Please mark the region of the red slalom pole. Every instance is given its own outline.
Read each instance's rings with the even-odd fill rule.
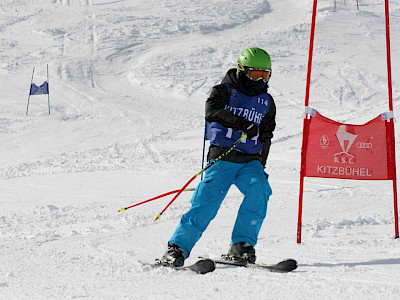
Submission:
[[[311,79],[312,61],[313,56],[314,38],[315,28],[316,18],[317,4],[317,0],[314,0],[313,5],[312,21],[311,26],[310,43],[309,48],[308,67],[307,74],[306,89],[305,102],[305,106],[308,106],[309,102],[310,86]]]
[[[389,110],[393,111],[392,83],[391,64],[391,59],[390,36],[389,11],[389,1],[385,0],[385,16],[386,38],[387,62],[388,86],[388,90]],[[393,153],[392,165],[393,179],[394,208],[395,233],[395,239],[399,238],[398,210],[397,197],[397,181],[396,170],[395,149],[395,145],[394,122],[393,118],[390,122],[390,137],[392,141],[391,146],[391,150]]]
[[[154,221],[156,221],[160,219],[162,215],[168,208],[177,198],[193,180],[199,176],[222,158],[228,154],[243,140],[247,137],[247,133],[243,133],[241,137],[234,143],[232,147],[228,149],[229,150],[222,154],[212,162],[209,164],[190,179],[182,188],[177,194],[167,205],[156,217]]]
[[[309,120],[306,116],[303,122],[303,135],[302,144],[300,174],[300,180],[299,203],[298,215],[297,232],[297,243],[300,244],[301,242],[302,220],[303,195],[304,177],[304,170],[306,163],[305,159],[307,148],[306,150],[308,136]],[[309,103],[311,77],[312,63],[314,42],[315,30],[316,19],[317,5],[317,0],[314,0],[313,5],[311,28],[309,50],[308,65],[306,86],[305,103],[305,108],[307,108]],[[335,10],[336,8],[336,0],[335,1]]]
[[[180,192],[182,190],[174,190],[160,195],[147,200],[141,202],[128,207],[122,208],[117,212],[123,212],[127,210],[128,209],[141,205],[146,203],[163,197]],[[184,189],[184,191],[193,191],[196,189],[192,188],[186,188],[188,189]]]

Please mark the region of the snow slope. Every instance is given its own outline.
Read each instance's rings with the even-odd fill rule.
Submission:
[[[393,196],[390,182],[345,181],[307,178],[305,184],[302,245],[296,245],[296,231],[302,120],[312,6],[312,0],[204,0],[146,0],[2,0],[0,4],[0,231],[0,299],[51,299],[78,298],[101,299],[224,299],[243,297],[257,299],[398,299],[399,292],[400,239],[394,240]],[[234,67],[241,50],[254,46],[267,49],[274,61],[270,92],[277,103],[277,126],[267,166],[273,194],[256,249],[259,262],[274,262],[290,257],[299,260],[299,270],[290,274],[272,274],[260,270],[221,268],[205,276],[164,269],[152,269],[138,265],[138,259],[152,261],[163,254],[168,240],[184,212],[189,208],[191,192],[183,193],[157,223],[152,221],[171,198],[155,201],[120,214],[118,209],[180,187],[201,168],[204,103],[212,86],[220,81],[227,69]],[[360,0],[360,11],[356,10],[355,1],[337,2],[337,11],[333,11],[333,0],[319,0],[318,7],[310,103],[327,117],[343,122],[361,124],[388,110],[384,13],[383,0]],[[194,262],[199,255],[218,256],[228,250],[231,231],[242,197],[236,188],[232,187],[217,216],[194,249],[187,263]],[[400,100],[400,0],[392,0],[390,4],[394,109],[397,118]],[[46,64],[49,64],[51,115],[47,116],[47,96],[32,96],[29,114],[25,115],[30,79],[35,66],[34,82],[39,85],[46,79]],[[396,137],[399,141],[400,128],[396,122]]]

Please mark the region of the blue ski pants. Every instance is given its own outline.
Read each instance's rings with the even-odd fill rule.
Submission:
[[[182,216],[181,220],[176,230],[169,241],[169,243],[174,243],[180,247],[185,251],[186,258],[189,256],[192,249],[216,214],[230,187],[233,183],[244,194],[244,198],[239,210],[233,230],[231,240],[231,244],[242,242],[247,242],[254,246],[256,245],[260,229],[266,214],[269,197],[272,193],[267,177],[268,177],[259,161],[256,160],[245,163],[234,163],[226,161],[220,161],[206,171],[206,175],[197,187],[192,197],[190,210]]]

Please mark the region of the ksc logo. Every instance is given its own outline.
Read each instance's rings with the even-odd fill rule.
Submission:
[[[354,142],[358,135],[355,132],[355,128],[349,125],[340,125],[337,131],[336,136],[339,142],[342,152],[336,153],[334,155],[334,162],[336,163],[347,164],[354,164],[356,161],[356,156],[352,154],[349,153],[349,151]]]

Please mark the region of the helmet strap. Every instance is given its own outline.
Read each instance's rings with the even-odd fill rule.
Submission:
[[[239,79],[239,75],[240,71],[244,71],[245,69],[243,65],[241,65],[238,61],[237,65],[237,69],[236,76],[237,74],[237,79]]]

